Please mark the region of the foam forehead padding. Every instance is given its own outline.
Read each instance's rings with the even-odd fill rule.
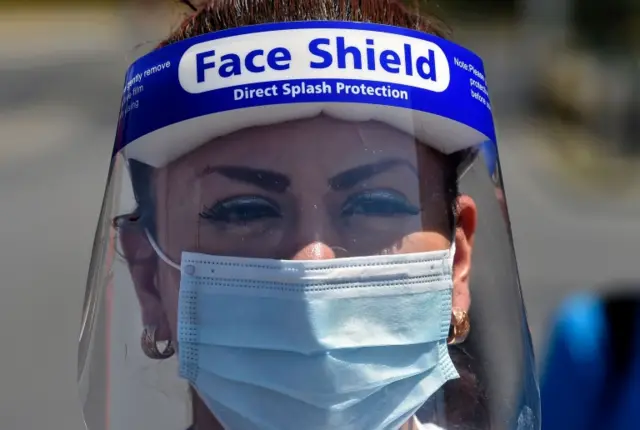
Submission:
[[[184,121],[143,136],[125,147],[124,153],[127,158],[142,161],[155,167],[161,167],[211,141],[218,137],[251,127],[260,127],[324,115],[335,119],[355,122],[374,121],[381,122],[415,137],[419,141],[443,153],[449,153],[468,148],[470,140],[480,143],[485,139],[478,132],[468,127],[461,127],[451,120],[433,115],[388,106],[330,103],[306,103],[308,104],[280,105],[248,108],[203,116]]]
[[[434,36],[411,30],[375,24],[312,21],[251,26],[208,34],[167,46],[142,58],[132,65],[127,75],[115,151],[158,168],[219,137],[247,128],[261,127],[323,115],[346,121],[374,121],[386,124],[412,136],[418,141],[446,154],[474,147],[488,140],[496,140],[482,63],[476,55],[457,45]]]

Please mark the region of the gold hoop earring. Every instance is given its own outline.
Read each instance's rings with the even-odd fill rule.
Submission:
[[[448,345],[456,345],[464,342],[468,336],[470,329],[470,320],[467,312],[460,309],[453,308],[452,311],[452,315],[451,322],[448,339],[447,340]]]

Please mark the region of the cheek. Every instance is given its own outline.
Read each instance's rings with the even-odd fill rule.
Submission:
[[[452,212],[454,209],[446,203],[444,193],[430,192],[427,197],[421,201],[422,207],[426,209],[422,211],[421,222],[424,230],[435,231],[450,239],[453,233],[450,223],[451,223],[450,217]]]
[[[175,263],[180,265],[183,251],[197,251],[199,247],[199,222],[197,210],[193,207],[192,209],[169,209],[165,219],[158,218],[158,243],[160,247],[169,258]]]
[[[425,232],[416,232],[405,236],[399,246],[396,252],[405,254],[408,253],[427,252],[431,251],[444,250],[450,248],[450,240],[444,235],[440,233],[431,231],[427,231]]]
[[[158,243],[162,249],[175,263],[180,264],[182,251],[197,251],[198,242],[199,214],[201,210],[201,188],[199,182],[190,179],[189,173],[179,169],[175,172],[171,171],[159,176],[157,182],[156,205],[156,223]]]
[[[378,217],[354,216],[347,225],[341,226],[338,230],[343,240],[342,246],[350,252],[352,256],[360,256],[373,255],[381,253],[404,253],[421,252],[438,249],[438,240],[439,234],[435,232],[433,226],[424,225],[420,216],[392,218]]]

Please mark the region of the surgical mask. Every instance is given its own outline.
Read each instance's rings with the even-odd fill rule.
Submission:
[[[453,249],[423,253],[361,257],[316,261],[292,261],[223,257],[188,252],[182,253],[178,332],[180,372],[193,386],[216,417],[229,430],[291,430],[307,429],[374,430],[399,429],[446,381],[459,377],[449,356],[446,342],[451,318]]]

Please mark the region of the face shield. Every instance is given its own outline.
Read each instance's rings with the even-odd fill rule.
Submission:
[[[127,74],[114,152],[94,246],[86,294],[79,351],[79,384],[88,430],[152,429],[157,430],[255,430],[538,429],[538,395],[532,353],[502,190],[495,144],[495,133],[481,59],[463,47],[421,32],[382,25],[319,21],[258,25],[216,32],[169,45],[137,60]]]

